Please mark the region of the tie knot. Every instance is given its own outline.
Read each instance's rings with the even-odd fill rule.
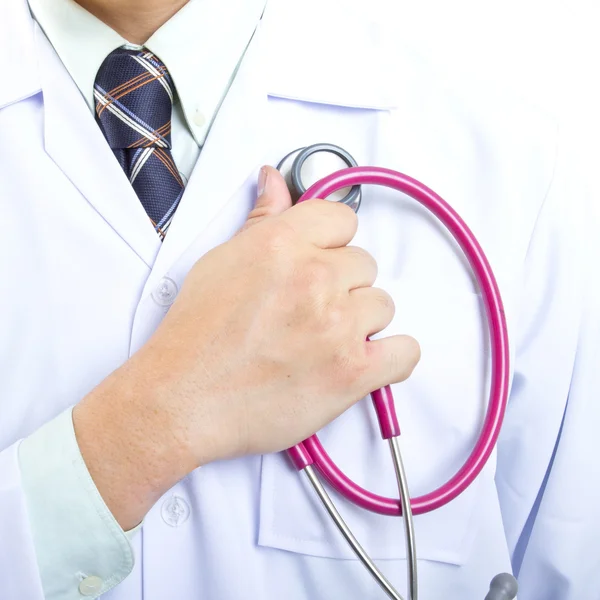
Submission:
[[[146,50],[131,50],[120,48],[109,54],[99,69],[94,86],[94,91],[96,118],[111,148],[116,149],[154,147],[171,148],[171,118],[174,89],[172,80],[164,64],[153,54]]]

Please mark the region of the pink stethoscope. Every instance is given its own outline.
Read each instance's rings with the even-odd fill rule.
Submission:
[[[509,347],[507,327],[500,291],[489,263],[480,245],[467,225],[446,201],[420,182],[399,172],[379,167],[360,167],[344,149],[330,144],[315,144],[288,154],[277,166],[288,182],[292,195],[297,202],[312,198],[326,198],[341,189],[351,187],[342,201],[357,210],[361,201],[361,185],[369,184],[393,188],[419,202],[436,216],[456,239],[468,260],[481,291],[486,313],[491,349],[491,381],[488,406],[479,437],[471,453],[457,473],[436,490],[416,498],[410,498],[399,446],[400,430],[395,410],[392,391],[389,386],[372,392],[371,396],[383,439],[389,441],[399,492],[399,498],[382,497],[364,489],[345,475],[329,456],[315,434],[287,451],[295,467],[306,475],[330,516],[359,559],[391,599],[403,600],[360,545],[344,521],[316,474],[315,467],[334,489],[351,502],[362,508],[384,515],[403,516],[406,536],[409,598],[417,600],[417,561],[412,515],[426,513],[440,508],[460,495],[477,477],[490,457],[499,435],[506,407],[509,387]],[[349,166],[322,178],[307,189],[303,186],[301,177],[306,160],[320,152],[332,153]],[[517,590],[516,580],[511,574],[502,573],[493,578],[486,600],[509,600],[515,597]]]

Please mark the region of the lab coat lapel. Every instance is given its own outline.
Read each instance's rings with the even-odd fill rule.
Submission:
[[[36,24],[35,36],[40,68],[40,77],[44,101],[44,132],[46,152],[79,191],[94,207],[101,216],[138,255],[150,267],[153,263],[160,244],[140,202],[110,149],[79,91],[45,36]]]
[[[202,233],[211,223],[222,208],[249,178],[255,178],[262,162],[267,144],[264,125],[267,102],[267,96],[260,69],[262,45],[257,31],[226,97],[213,124],[161,249],[146,287],[146,291],[153,289],[157,281],[168,272],[169,268]]]

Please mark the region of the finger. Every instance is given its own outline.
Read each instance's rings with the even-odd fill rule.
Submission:
[[[281,216],[293,228],[295,232],[305,236],[308,241],[321,248],[336,248],[344,246],[350,243],[356,233],[358,224],[357,217],[353,210],[348,206],[338,202],[315,199],[304,201],[298,204]]]
[[[386,328],[392,321],[395,313],[395,306],[392,297],[382,289],[370,287],[363,287],[355,289],[350,292],[350,301],[354,312],[357,316],[361,333],[365,338],[380,332]]]
[[[254,209],[250,213],[246,222],[240,232],[245,230],[268,217],[277,216],[292,206],[292,200],[285,180],[281,174],[275,168],[268,166],[263,166],[260,171],[257,191],[258,195]]]
[[[374,362],[372,372],[375,378],[370,384],[372,389],[376,389],[406,380],[412,373],[419,361],[421,356],[420,346],[414,338],[404,335],[395,335],[384,338],[366,342],[369,354],[369,359]]]
[[[333,268],[338,277],[337,283],[348,290],[371,286],[375,283],[377,277],[378,269],[375,259],[365,250],[356,246],[346,246],[339,248],[331,249],[322,254],[328,260],[330,260]]]

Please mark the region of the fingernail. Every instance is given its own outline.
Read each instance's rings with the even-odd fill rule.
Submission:
[[[266,186],[267,178],[268,174],[266,169],[263,166],[260,170],[259,174],[257,190],[257,196],[261,196],[264,192]]]

